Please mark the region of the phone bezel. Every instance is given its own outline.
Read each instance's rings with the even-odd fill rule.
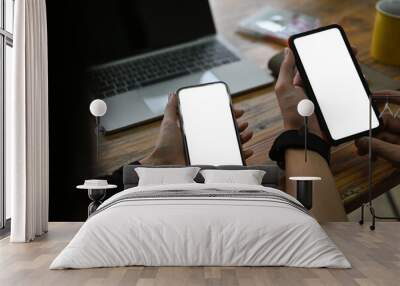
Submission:
[[[371,96],[371,92],[369,88],[368,84],[363,74],[360,66],[358,62],[343,28],[337,24],[333,24],[326,26],[322,27],[305,32],[294,35],[290,37],[288,42],[291,50],[293,51],[297,68],[300,75],[302,79],[306,94],[309,98],[315,105],[315,112],[322,129],[327,133],[329,141],[332,145],[336,146],[343,143],[369,134],[369,130],[364,131],[359,133],[348,136],[337,140],[332,138],[329,130],[325,120],[323,116],[318,102],[314,93],[300,57],[295,45],[294,40],[302,37],[332,29],[338,29],[344,41],[353,63],[356,69],[358,75],[369,98]],[[372,101],[372,107],[377,117],[379,122],[378,126],[372,129],[372,131],[376,131],[378,129],[382,126],[382,121],[380,117],[376,105]]]
[[[185,89],[201,87],[216,84],[222,84],[226,87],[227,95],[229,98],[229,104],[232,118],[235,129],[236,136],[242,162],[242,166],[246,166],[246,162],[244,156],[240,139],[240,134],[236,119],[234,114],[233,107],[230,90],[228,86],[225,82],[221,81],[217,81],[213,82],[196,85],[187,86],[179,88],[176,92],[178,112],[178,116],[181,130],[182,134],[182,138],[185,154],[186,164],[190,166],[191,164],[189,152],[187,144],[186,136],[184,128],[184,123],[182,115],[179,95],[180,91]]]

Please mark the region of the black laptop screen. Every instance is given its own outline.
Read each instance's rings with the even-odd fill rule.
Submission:
[[[128,1],[120,0],[90,0],[84,2],[83,28],[85,44],[81,46],[86,49],[86,59],[88,65],[96,65],[128,57],[142,53],[191,41],[209,35],[215,34],[215,29],[209,5],[208,0],[135,0]]]

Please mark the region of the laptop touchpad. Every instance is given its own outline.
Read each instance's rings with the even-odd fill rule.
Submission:
[[[144,100],[147,106],[153,113],[158,114],[163,113],[166,105],[168,101],[168,95],[166,94],[162,94],[158,95],[155,95],[144,97]]]
[[[194,74],[184,77],[173,80],[169,82],[162,83],[148,89],[147,89],[145,93],[142,91],[143,95],[143,99],[148,108],[155,114],[163,114],[166,105],[168,101],[168,94],[161,91],[162,90],[166,90],[175,91],[181,87],[194,85],[207,83],[214,82],[219,80],[211,71],[205,71],[207,72],[198,73]]]

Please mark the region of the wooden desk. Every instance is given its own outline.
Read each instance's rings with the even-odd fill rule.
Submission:
[[[387,66],[376,63],[370,57],[369,52],[375,12],[375,1],[371,0],[336,1],[332,0],[272,0],[268,1],[258,0],[211,0],[212,8],[218,31],[229,41],[241,51],[244,56],[264,68],[271,57],[283,49],[283,47],[273,43],[242,36],[235,32],[238,22],[244,17],[252,14],[266,5],[277,8],[295,9],[295,10],[320,17],[322,24],[339,23],[345,28],[352,44],[357,47],[359,60],[394,78],[400,79],[400,68]],[[249,122],[249,126],[254,132],[254,138],[244,146],[253,149],[256,154],[247,160],[248,165],[257,164],[263,164],[269,161],[267,154],[274,139],[282,131],[282,122],[280,112],[272,86],[236,97],[233,100],[236,105],[246,111],[244,118]],[[124,164],[143,157],[151,151],[154,145],[158,132],[160,121],[157,121],[103,138],[101,147],[102,159],[99,163],[99,173],[107,173]],[[332,169],[336,179],[337,188],[342,194],[348,213],[360,205],[360,199],[367,187],[367,157],[357,157],[353,143],[346,143],[334,149],[332,157]],[[385,180],[394,169],[387,163],[380,160],[374,165],[374,183],[383,184],[386,189],[400,182],[400,176],[396,175],[389,180]]]
[[[30,243],[10,243],[8,238],[0,240],[0,285],[26,285],[35,286],[58,285],[135,285],[139,286],[150,285],[240,285],[244,286],[263,285],[378,285],[392,286],[398,285],[398,274],[400,270],[399,256],[400,246],[399,241],[400,237],[399,226],[398,222],[388,222],[378,223],[375,231],[370,231],[367,225],[360,226],[356,223],[330,223],[322,226],[326,232],[348,259],[352,265],[352,269],[293,268],[289,267],[145,267],[141,266],[71,270],[48,270],[49,265],[73,237],[83,223],[77,222],[54,222],[49,224],[49,232]]]

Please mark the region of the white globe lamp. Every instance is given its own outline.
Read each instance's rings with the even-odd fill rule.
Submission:
[[[90,103],[90,107],[89,108],[92,115],[96,117],[100,117],[104,116],[107,110],[107,106],[105,102],[103,100],[99,99],[95,99]]]
[[[304,126],[305,154],[305,162],[307,162],[307,144],[308,124],[308,117],[312,115],[314,112],[314,105],[312,101],[308,99],[304,99],[300,101],[297,106],[297,110],[300,116],[302,116],[304,119]]]
[[[304,117],[308,117],[312,115],[314,112],[314,105],[312,101],[308,99],[303,99],[298,103],[297,110],[300,115]]]

